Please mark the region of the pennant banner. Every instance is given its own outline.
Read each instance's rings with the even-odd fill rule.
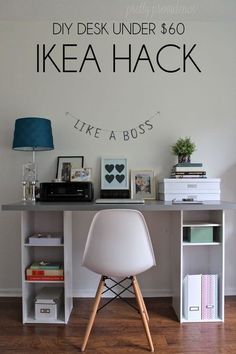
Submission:
[[[157,111],[150,117],[136,126],[130,129],[124,129],[116,130],[100,128],[93,125],[87,122],[83,121],[69,112],[64,113],[66,116],[71,118],[75,121],[74,125],[74,129],[79,132],[97,139],[105,139],[109,141],[117,142],[124,141],[130,141],[135,140],[147,133],[153,129],[155,124],[154,120],[157,120],[157,118],[160,114],[160,111]]]

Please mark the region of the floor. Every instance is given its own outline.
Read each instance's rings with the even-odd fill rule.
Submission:
[[[150,318],[150,326],[156,354],[183,354],[187,353],[196,354],[236,354],[236,297],[227,297],[225,304],[225,323],[210,323],[180,324],[173,311],[170,298],[151,298],[145,300]],[[21,298],[0,298],[0,354],[33,354],[52,354],[79,353],[92,304],[92,299],[74,299],[74,307],[68,325],[62,325],[21,325]],[[138,313],[120,300],[116,300],[111,304],[98,313],[87,347],[86,353],[108,354],[149,353],[148,347],[141,320]]]

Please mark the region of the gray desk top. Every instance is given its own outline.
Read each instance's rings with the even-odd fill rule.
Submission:
[[[94,202],[38,202],[34,203],[30,202],[20,202],[9,204],[2,204],[2,210],[7,211],[97,211],[103,209],[134,209],[146,212],[151,211],[166,211],[189,210],[225,210],[236,209],[236,202],[216,201],[207,201],[202,204],[172,204],[172,202],[167,202],[152,200],[154,201],[147,201],[143,204],[97,204]]]

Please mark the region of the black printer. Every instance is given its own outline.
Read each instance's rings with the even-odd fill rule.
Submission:
[[[68,202],[87,202],[93,201],[94,195],[93,185],[92,182],[86,181],[79,182],[45,182],[40,184],[40,201],[49,202],[61,202],[59,201]]]

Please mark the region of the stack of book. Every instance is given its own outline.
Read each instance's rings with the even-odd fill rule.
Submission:
[[[64,279],[64,273],[63,264],[60,262],[51,262],[39,261],[37,262],[33,262],[26,270],[26,280],[31,281],[63,281]]]
[[[177,164],[173,166],[171,173],[171,178],[206,178],[206,171],[204,168],[202,163],[177,163]]]

